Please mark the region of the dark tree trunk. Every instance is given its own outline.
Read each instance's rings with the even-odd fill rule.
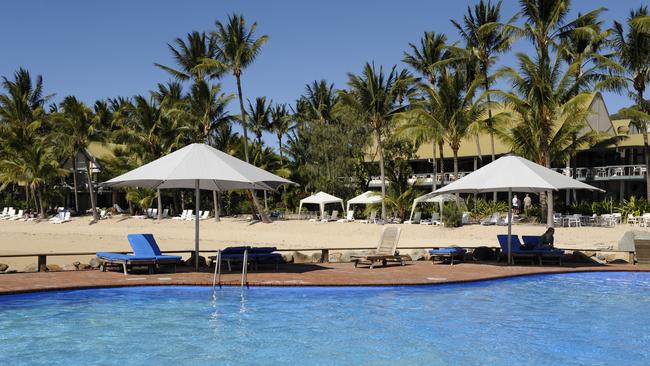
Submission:
[[[74,193],[75,207],[75,211],[78,216],[79,212],[78,190],[77,168],[77,156],[75,153],[72,159],[73,171],[73,187]]]
[[[98,219],[98,215],[96,205],[96,199],[94,193],[94,188],[92,180],[91,171],[89,161],[89,159],[86,159],[86,171],[88,182],[89,192],[92,212],[93,222],[97,222],[99,218]]]

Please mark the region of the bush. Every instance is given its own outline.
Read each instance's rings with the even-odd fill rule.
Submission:
[[[487,200],[479,198],[476,202],[476,207],[475,214],[480,217],[486,217],[491,215],[495,212],[505,212],[508,210],[508,206],[507,202],[501,201],[494,202],[491,200]]]
[[[443,208],[443,214],[442,221],[446,227],[460,227],[462,224],[462,215],[463,213],[461,207],[455,203],[446,203]]]

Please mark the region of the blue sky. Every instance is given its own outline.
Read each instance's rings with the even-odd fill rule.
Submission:
[[[267,96],[277,102],[293,103],[303,91],[306,83],[324,78],[341,88],[345,86],[348,72],[359,72],[366,60],[385,65],[401,64],[401,60],[409,42],[416,43],[424,31],[444,32],[452,41],[459,38],[449,19],[461,19],[473,1],[341,1],[337,0],[321,1],[132,1],[30,1],[26,0],[2,3],[0,75],[9,77],[18,67],[25,67],[35,74],[43,75],[47,93],[57,93],[57,101],[67,95],[74,95],[89,103],[102,98],[143,94],[155,88],[156,84],[170,79],[166,73],[155,67],[152,63],[172,64],[166,44],[193,30],[213,30],[215,19],[224,20],[232,12],[242,13],[249,21],[258,21],[258,34],[268,34],[269,40],[255,63],[243,75],[243,86],[245,97]],[[572,13],[585,12],[600,7],[610,8],[603,17],[608,27],[616,20],[623,21],[631,9],[644,2],[636,0],[615,1],[591,0],[573,2]],[[606,93],[605,100],[611,113],[630,103],[626,97]],[[518,2],[507,0],[503,4],[505,19],[517,12]],[[222,82],[226,91],[235,93],[233,78],[227,75]],[[528,40],[521,39],[515,45],[514,50],[529,50]],[[501,58],[499,65],[512,65],[512,53]]]

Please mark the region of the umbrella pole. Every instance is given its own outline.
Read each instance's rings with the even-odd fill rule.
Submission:
[[[195,269],[198,273],[199,269],[199,225],[200,219],[199,215],[200,205],[200,195],[199,180],[195,180]]]
[[[512,188],[509,188],[508,195],[508,212],[507,216],[508,222],[508,235],[507,239],[508,255],[508,265],[512,264],[512,242],[511,238],[512,214]]]

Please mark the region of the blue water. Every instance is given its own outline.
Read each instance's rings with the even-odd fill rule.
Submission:
[[[585,273],[527,277],[469,284],[435,286],[371,288],[224,288],[212,300],[210,287],[145,287],[68,291],[0,296],[0,365],[81,365],[85,364],[120,365],[166,364],[183,365],[510,365],[650,365],[650,273]]]

